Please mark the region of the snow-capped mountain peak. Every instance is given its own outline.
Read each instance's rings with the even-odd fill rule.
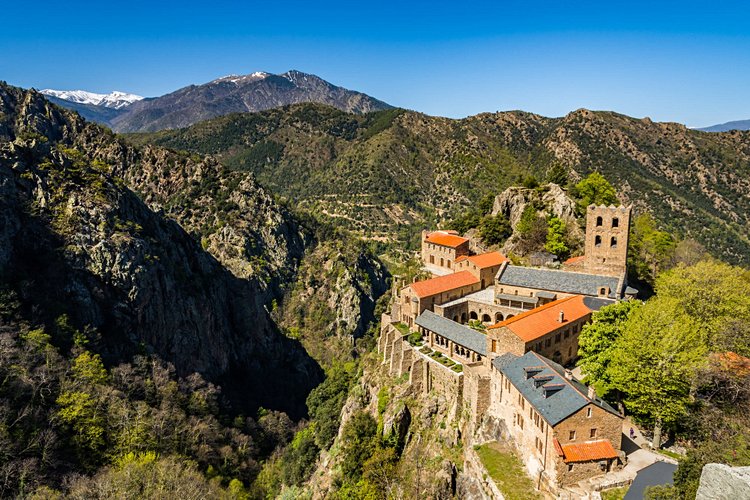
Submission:
[[[120,109],[143,99],[144,97],[119,91],[114,91],[108,94],[102,94],[79,90],[73,90],[69,91],[65,90],[43,89],[40,93],[75,103],[96,105],[116,109]]]
[[[240,84],[255,81],[261,80],[267,78],[271,74],[264,72],[260,71],[258,72],[254,72],[250,74],[244,75],[238,75],[234,74],[225,76],[214,80],[209,83],[215,83],[228,82],[236,84]]]

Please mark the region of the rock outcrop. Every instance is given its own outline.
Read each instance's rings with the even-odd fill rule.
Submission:
[[[210,216],[199,205],[210,201],[182,199],[182,205],[162,192],[180,193],[181,184],[192,185],[199,179],[210,179],[221,186],[234,178],[221,176],[210,160],[188,158],[158,149],[141,153],[115,139],[111,134],[49,104],[37,93],[0,85],[0,275],[5,285],[15,289],[34,323],[51,324],[59,314],[68,314],[77,326],[97,329],[101,336],[99,351],[110,364],[142,351],[153,352],[174,364],[179,374],[198,372],[208,379],[219,383],[237,407],[250,411],[260,405],[303,415],[305,395],[323,377],[320,369],[299,344],[279,334],[265,307],[267,288],[257,272],[230,272],[229,256],[220,251],[221,234],[242,234],[246,242],[263,240],[264,232],[240,211],[266,206],[250,215],[264,220],[270,234],[277,234],[284,250],[266,269],[283,266],[289,250],[302,241],[268,196],[249,179],[239,179],[227,197],[238,205],[237,218],[222,225],[223,231],[206,245],[217,247],[216,256],[202,250],[199,240],[176,221],[194,230]],[[139,189],[141,197],[127,188],[127,178],[141,189],[149,186],[137,176],[157,172],[166,175],[168,168],[195,171],[194,179],[184,173],[153,180],[154,190]],[[173,206],[154,212],[160,199],[173,202]],[[145,165],[163,165],[148,172]]]
[[[750,498],[750,467],[733,467],[723,464],[710,463],[705,465],[701,473],[700,484],[696,496],[696,500],[728,500]]]

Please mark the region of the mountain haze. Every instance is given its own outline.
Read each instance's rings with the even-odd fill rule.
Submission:
[[[736,121],[732,121],[703,128],[697,130],[708,132],[723,132],[735,130],[742,130],[740,131],[750,130],[750,120],[740,120]]]

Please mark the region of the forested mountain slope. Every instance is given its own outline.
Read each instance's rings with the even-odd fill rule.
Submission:
[[[131,140],[202,153],[216,153],[230,169],[253,171],[263,186],[325,219],[354,230],[366,238],[407,240],[421,226],[433,224],[490,194],[496,194],[530,173],[542,179],[553,164],[559,163],[569,169],[571,179],[577,179],[594,170],[601,172],[638,211],[651,211],[666,230],[700,241],[709,251],[732,262],[747,263],[750,256],[750,132],[705,133],[672,123],[657,123],[609,112],[575,111],[562,118],[548,118],[524,112],[487,113],[460,120],[432,117],[404,110],[389,110],[363,115],[349,114],[320,105],[303,104],[259,113],[232,115],[200,123],[186,129],[131,136]]]

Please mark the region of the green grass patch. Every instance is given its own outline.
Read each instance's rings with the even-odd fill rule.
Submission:
[[[394,325],[399,332],[403,335],[407,335],[409,333],[409,329],[407,325],[403,323],[399,322],[400,323],[395,323]]]
[[[505,449],[497,441],[478,446],[477,452],[483,465],[499,489],[507,499],[522,500],[535,500],[543,498],[535,490],[532,480],[527,475],[521,462],[515,454]]]
[[[605,490],[600,492],[602,500],[622,500],[629,489],[628,485],[623,487]]]
[[[684,456],[674,452],[667,450],[663,449],[659,449],[658,452],[659,453],[666,456],[674,459],[677,460],[684,458]]]

